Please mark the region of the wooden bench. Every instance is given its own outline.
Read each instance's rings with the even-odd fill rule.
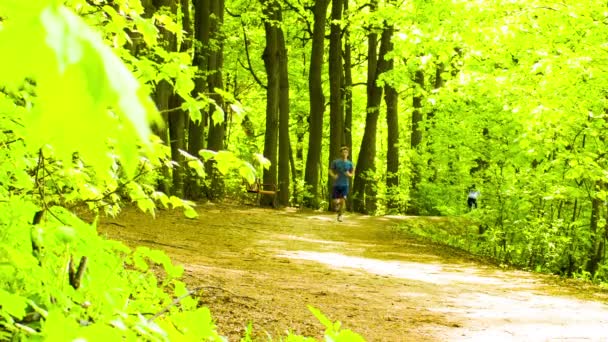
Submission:
[[[256,194],[256,202],[259,207],[260,203],[260,199],[261,195],[272,196],[272,207],[275,208],[277,207],[277,196],[278,192],[277,188],[275,184],[266,184],[262,183],[258,180],[256,180],[255,183],[251,184],[246,183],[246,192]]]

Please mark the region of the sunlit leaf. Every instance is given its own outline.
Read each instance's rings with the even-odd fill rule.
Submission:
[[[185,206],[184,209],[184,215],[188,218],[193,219],[198,217],[198,214],[195,209],[189,206]]]
[[[2,303],[1,309],[5,311],[19,320],[25,316],[26,312],[27,303],[27,299],[14,294],[8,292],[3,289],[0,289],[0,303]]]

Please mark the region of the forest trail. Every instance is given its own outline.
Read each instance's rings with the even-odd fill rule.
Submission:
[[[131,209],[125,210],[118,218],[102,220],[99,231],[132,246],[142,245],[166,251],[176,263],[185,266],[185,280],[191,288],[201,287],[200,302],[210,308],[221,334],[236,342],[243,336],[247,322],[253,321],[254,340],[267,340],[267,334],[278,340],[291,328],[293,332],[320,338],[324,328],[308,310],[307,305],[319,308],[331,321],[341,321],[343,328],[351,329],[370,341],[608,341],[608,292],[576,282],[519,271],[507,271],[474,260],[465,253],[404,236],[394,228],[401,220],[416,219],[404,217],[373,217],[350,214],[339,224],[331,212],[300,212],[293,209],[275,210],[223,204],[202,204],[197,208],[200,216],[197,220],[186,219],[179,211],[160,211],[155,219]]]

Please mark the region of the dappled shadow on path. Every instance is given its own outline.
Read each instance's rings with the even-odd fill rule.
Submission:
[[[143,245],[165,250],[185,271],[185,279],[191,287],[201,287],[200,303],[210,307],[220,330],[231,341],[238,341],[248,321],[253,321],[255,340],[267,340],[267,333],[275,337],[284,336],[287,330],[320,338],[324,329],[306,309],[307,304],[317,307],[331,319],[341,321],[344,327],[360,333],[369,341],[418,341],[499,340],[534,341],[559,340],[608,341],[608,312],[606,294],[589,286],[583,295],[579,287],[568,284],[559,288],[555,277],[540,276],[520,271],[506,271],[476,261],[460,251],[403,236],[393,227],[405,220],[417,220],[413,217],[372,217],[349,214],[344,223],[336,223],[334,214],[291,209],[274,210],[228,205],[205,204],[199,207],[200,219],[188,220],[177,211],[161,211],[155,219],[127,209],[117,220],[104,219],[99,227],[102,233],[132,245]]]

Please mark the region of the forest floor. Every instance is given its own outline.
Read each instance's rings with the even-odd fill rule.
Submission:
[[[146,246],[166,251],[173,260],[185,268],[185,280],[191,289],[201,287],[200,303],[210,308],[220,333],[233,341],[240,341],[248,321],[253,323],[254,340],[281,339],[288,331],[318,338],[322,337],[324,328],[306,307],[310,305],[317,308],[331,320],[342,322],[342,327],[359,333],[368,341],[539,341],[608,341],[608,292],[581,282],[514,270],[504,270],[476,259],[464,252],[405,235],[396,228],[403,220],[416,220],[416,217],[375,217],[347,214],[344,223],[337,222],[333,213],[288,209],[276,210],[226,204],[200,204],[197,209],[201,217],[194,220],[185,218],[180,211],[167,210],[158,212],[155,218],[127,208],[119,217],[102,220],[99,228],[101,233],[132,246]]]

